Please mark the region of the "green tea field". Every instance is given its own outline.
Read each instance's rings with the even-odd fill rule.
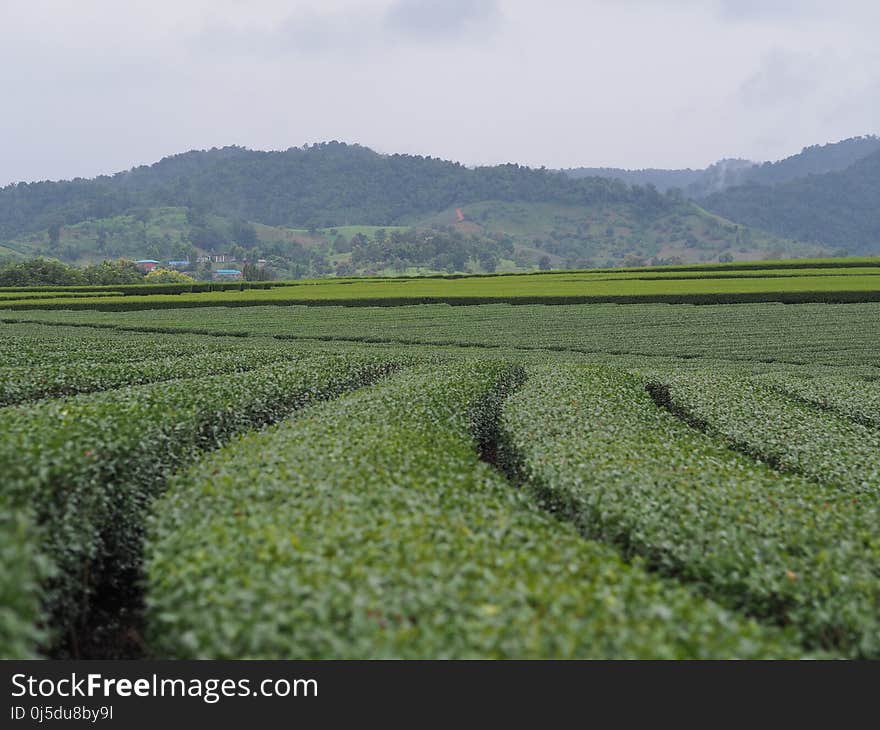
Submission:
[[[0,658],[79,658],[880,658],[880,260],[843,259],[699,267],[416,279],[333,279],[196,289],[107,287],[0,291],[0,556]]]

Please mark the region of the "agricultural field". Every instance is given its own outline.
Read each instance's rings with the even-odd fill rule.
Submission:
[[[499,303],[520,304],[674,303],[715,304],[755,302],[861,302],[880,301],[880,259],[819,259],[811,260],[689,267],[663,267],[623,270],[592,270],[530,274],[468,276],[331,278],[281,282],[244,282],[237,284],[154,285],[147,291],[140,285],[71,289],[73,296],[63,297],[57,289],[44,299],[36,298],[36,291],[0,290],[0,310],[43,309],[88,309],[114,311],[214,306],[228,307],[309,305],[386,306],[439,303],[462,305]]]
[[[875,259],[787,264],[401,280],[334,280],[212,292],[10,291],[0,293],[0,556],[0,656],[72,658],[880,658],[880,267]],[[758,294],[764,299],[730,304],[731,294]]]

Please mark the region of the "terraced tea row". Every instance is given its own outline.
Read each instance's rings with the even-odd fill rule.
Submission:
[[[99,364],[87,361],[49,366],[0,368],[0,406],[6,406],[49,397],[56,397],[184,378],[204,377],[218,374],[246,372],[276,362],[300,357],[295,351],[278,347],[237,352],[214,352],[195,355],[119,363]]]
[[[252,342],[236,338],[220,338],[188,335],[184,333],[173,336],[82,327],[55,327],[33,324],[2,324],[0,328],[0,372],[5,368],[68,365],[74,363],[109,364],[215,353],[242,352],[266,347],[266,343]]]
[[[490,305],[468,307],[430,306],[384,308],[302,307],[205,308],[197,310],[158,310],[147,312],[21,312],[14,315],[21,319],[164,329],[168,331],[346,340],[352,342],[391,342],[495,348],[542,349],[610,355],[658,356],[723,361],[880,366],[880,304],[828,305],[753,304],[749,305],[700,307],[687,305],[608,305],[532,306]]]
[[[532,368],[525,386],[505,404],[500,431],[500,460],[541,501],[577,525],[583,534],[613,544],[627,556],[642,558],[653,568],[688,583],[730,607],[765,620],[794,627],[807,647],[830,649],[851,656],[880,658],[880,576],[877,572],[880,550],[878,495],[854,501],[852,494],[774,471],[724,447],[657,406],[640,378],[614,369],[567,366]],[[753,418],[745,398],[738,403],[741,419]],[[755,431],[774,428],[757,415]]]
[[[237,433],[275,421],[305,405],[370,382],[394,368],[395,364],[367,357],[314,357],[262,368],[249,373],[183,380],[45,402],[26,409],[6,408],[0,414],[4,427],[0,448],[0,472],[4,473],[0,496],[0,555],[15,557],[0,575],[0,596],[14,596],[0,623],[0,656],[9,658],[35,654],[37,648],[74,634],[89,610],[89,600],[99,583],[113,580],[139,565],[143,516],[151,498],[159,492],[168,476],[207,449],[216,448]],[[134,586],[116,585],[115,590],[131,590]],[[57,629],[48,636],[45,627]]]
[[[160,656],[238,658],[671,657],[792,656],[799,654],[780,632],[761,628],[619,559],[612,549],[581,539],[571,527],[556,521],[477,457],[475,441],[489,441],[502,394],[518,376],[509,366],[487,363],[410,369],[379,385],[309,410],[302,417],[236,441],[173,479],[165,496],[157,503],[148,538],[146,590],[150,644]]]
[[[814,481],[835,486],[848,491],[852,495],[864,495],[875,500],[880,498],[880,431],[780,394],[777,389],[755,380],[709,374],[689,373],[667,379],[669,407],[700,427],[726,440],[730,445],[780,469],[802,474]],[[856,388],[876,391],[876,385],[866,383],[854,387],[846,402],[856,401]],[[789,377],[788,384],[797,383],[798,379]],[[866,407],[867,401],[851,409]]]
[[[374,278],[290,282],[267,288],[252,288],[249,283],[234,284],[232,290],[170,294],[167,288],[158,288],[159,294],[137,295],[128,289],[122,296],[54,298],[31,300],[0,299],[0,309],[92,309],[118,311],[215,306],[240,307],[267,305],[295,305],[396,306],[444,303],[462,305],[497,303],[528,304],[640,303],[653,302],[707,304],[725,304],[751,302],[875,302],[880,300],[880,268],[862,267],[855,269],[835,269],[822,273],[812,268],[799,275],[780,275],[779,270],[764,276],[751,272],[687,275],[686,271],[673,274],[617,274],[613,272],[557,272],[539,275],[454,277]],[[194,285],[181,289],[202,287]]]
[[[779,392],[801,401],[846,417],[858,423],[876,428],[880,425],[880,373],[874,372],[868,377],[863,373],[859,378],[857,373],[851,372],[848,378],[823,376],[803,377],[784,376],[774,373],[768,373],[760,377],[758,381],[771,387]]]

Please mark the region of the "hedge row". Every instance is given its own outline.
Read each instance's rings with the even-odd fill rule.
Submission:
[[[308,416],[234,442],[173,479],[165,496],[155,504],[146,542],[148,643],[156,656],[179,658],[302,658],[751,657],[792,656],[798,654],[780,633],[759,627],[623,561],[610,549],[581,539],[574,530],[550,517],[477,457],[475,441],[489,447],[502,396],[519,380],[519,372],[501,364],[469,363],[404,371],[385,383],[313,409]]]
[[[871,381],[865,378],[817,377],[794,377],[790,375],[765,374],[757,378],[758,382],[767,385],[784,394],[808,404],[837,413],[858,423],[880,429],[880,375],[875,369]]]
[[[117,290],[94,292],[52,292],[42,289],[37,290],[23,291],[0,291],[0,301],[12,300],[17,301],[39,299],[74,298],[97,298],[115,296],[123,296],[124,292]]]
[[[880,495],[880,431],[787,397],[760,381],[712,374],[693,373],[667,378],[669,407],[699,427],[726,440],[733,447],[783,470],[802,474],[817,482],[836,486],[853,494],[864,494],[876,500]],[[854,383],[853,399],[857,398],[858,384]]]
[[[64,325],[53,330],[51,325],[35,323],[12,328],[0,327],[0,378],[18,368],[35,367],[57,367],[78,365],[84,367],[90,362],[93,366],[132,363],[148,359],[157,360],[188,356],[210,356],[214,353],[252,352],[273,346],[264,342],[206,338],[199,335],[189,336],[190,332],[165,328],[165,332],[175,332],[174,338],[158,333],[159,328],[143,328],[135,332],[130,330],[122,331],[114,325]],[[279,343],[273,344],[280,349]]]
[[[69,292],[71,296],[99,296],[106,293],[128,296],[132,295],[161,294],[200,293],[215,291],[224,291],[256,289],[267,289],[286,284],[274,281],[251,281],[203,282],[199,281],[194,283],[117,284],[111,285],[55,286],[40,285],[16,287],[0,287],[0,297],[6,293],[36,293],[44,292],[64,294]]]
[[[74,310],[125,311],[203,307],[289,306],[293,305],[316,306],[384,307],[430,304],[447,304],[453,306],[467,306],[491,304],[535,305],[614,304],[639,304],[654,303],[710,305],[772,302],[789,304],[808,303],[860,303],[880,301],[880,290],[854,290],[818,291],[798,291],[680,294],[584,295],[437,296],[415,297],[410,296],[333,298],[311,298],[307,296],[296,296],[268,299],[228,298],[224,299],[180,296],[166,299],[149,298],[76,300],[41,301],[0,301],[0,310]]]
[[[314,356],[297,362],[279,364],[232,377],[221,376],[128,388],[117,391],[46,402],[27,409],[0,410],[5,436],[0,442],[0,502],[3,519],[0,535],[0,554],[23,554],[29,559],[6,566],[0,574],[0,595],[20,595],[12,609],[4,607],[0,630],[0,657],[11,658],[36,653],[39,644],[47,645],[67,634],[74,634],[87,614],[95,586],[138,567],[144,509],[171,473],[203,451],[220,445],[237,433],[278,419],[307,404],[375,380],[395,366],[363,357]],[[35,561],[44,564],[40,583],[29,577]],[[39,627],[53,626],[59,632],[49,638]],[[131,586],[119,584],[117,591],[131,590]]]
[[[29,367],[0,368],[0,406],[7,406],[44,398],[78,394],[185,378],[205,377],[219,374],[245,372],[279,361],[298,357],[294,351],[279,348],[226,352],[207,352],[194,355],[118,363],[99,363],[84,361]]]
[[[505,405],[500,430],[500,460],[535,496],[590,535],[615,545],[627,556],[642,558],[654,569],[688,583],[730,608],[794,629],[805,647],[856,657],[880,658],[880,576],[877,572],[880,550],[878,503],[855,502],[841,490],[813,484],[797,476],[780,474],[714,441],[657,406],[641,378],[614,369],[579,366],[535,367],[526,385]]]

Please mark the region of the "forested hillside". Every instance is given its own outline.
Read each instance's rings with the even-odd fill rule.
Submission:
[[[765,185],[774,185],[791,181],[803,177],[842,170],[880,150],[880,137],[870,135],[846,139],[839,142],[807,147],[797,154],[775,162],[754,163],[743,159],[723,159],[704,169],[649,169],[631,170],[612,168],[574,168],[563,171],[571,177],[577,179],[593,176],[617,180],[630,184],[643,185],[652,184],[662,193],[676,187],[682,190],[690,197],[697,199],[721,192],[729,188],[750,183]]]
[[[703,203],[706,208],[720,215],[750,226],[756,226],[784,236],[846,249],[851,253],[874,253],[880,249],[880,152],[876,152],[842,171],[807,176],[773,186],[752,184],[733,188],[707,198]]]
[[[324,227],[357,224],[391,226],[404,217],[438,211],[455,205],[489,199],[578,204],[613,202],[633,204],[651,213],[670,204],[665,198],[649,188],[631,188],[619,182],[596,178],[573,180],[563,174],[511,165],[470,169],[458,163],[407,155],[380,155],[364,147],[332,142],[279,152],[263,152],[234,147],[190,152],[164,159],[153,165],[98,179],[11,185],[0,190],[0,240],[90,218],[105,218],[123,213],[134,207],[183,206],[210,213],[278,226],[299,227]]]
[[[119,174],[94,179],[11,185],[0,191],[0,259],[16,260],[41,255],[80,265],[118,258],[189,261],[192,274],[210,279],[212,262],[237,262],[262,266],[265,274],[279,277],[467,271],[478,272],[669,263],[830,254],[834,251],[806,246],[712,216],[677,193],[663,194],[651,185],[641,187],[596,177],[578,179],[556,172],[513,165],[474,168],[437,159],[404,155],[382,155],[361,146],[332,142],[279,152],[259,152],[236,147],[188,152]]]

